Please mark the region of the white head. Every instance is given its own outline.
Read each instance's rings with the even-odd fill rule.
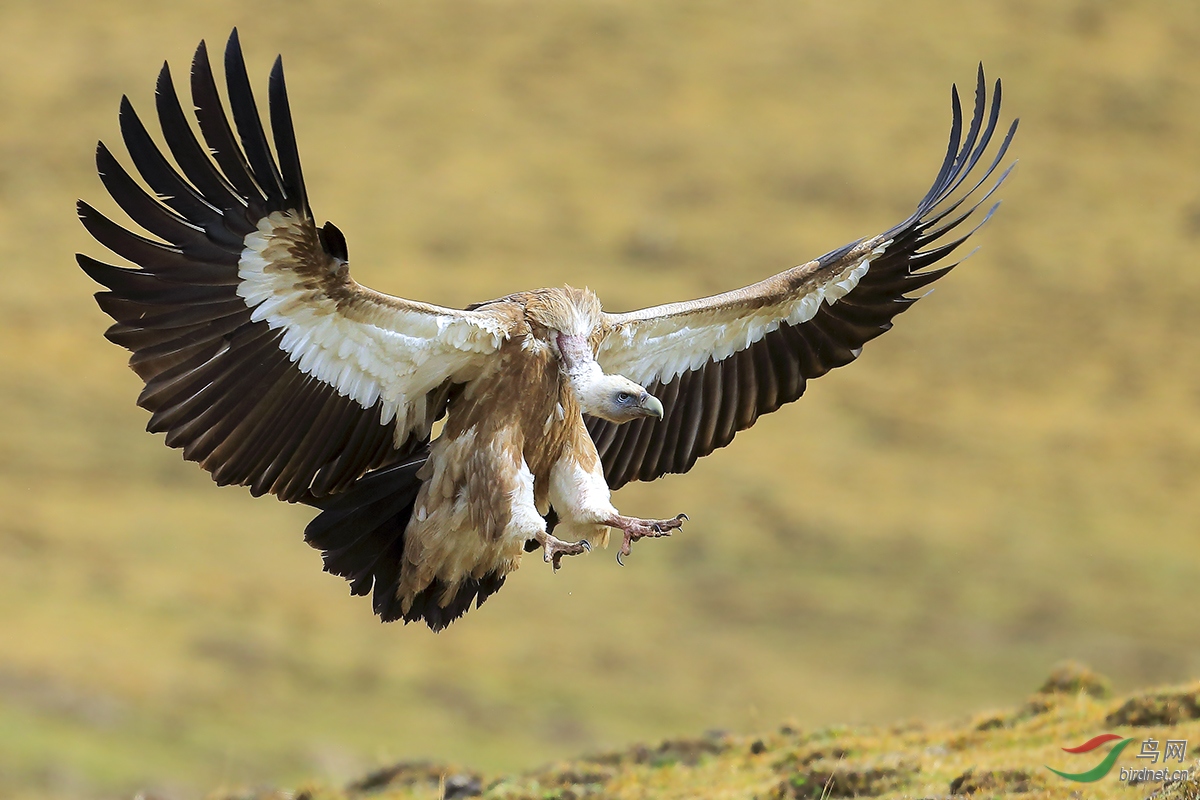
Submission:
[[[623,376],[606,374],[595,360],[584,337],[558,334],[557,343],[564,368],[583,413],[619,424],[646,417],[655,417],[661,421],[664,416],[664,409],[661,402],[640,385]]]
[[[664,409],[660,401],[641,386],[623,376],[600,373],[589,380],[578,382],[572,379],[572,384],[583,413],[613,422],[618,424],[646,417],[654,417],[662,421],[664,414]]]

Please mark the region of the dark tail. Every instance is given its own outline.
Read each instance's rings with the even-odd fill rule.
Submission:
[[[407,614],[402,612],[397,596],[403,565],[405,534],[422,482],[416,475],[428,457],[427,451],[395,464],[369,472],[342,493],[306,501],[322,511],[305,529],[305,541],[322,552],[325,571],[348,579],[352,595],[364,596],[373,591],[372,603],[375,613],[385,622],[403,619],[406,623],[423,619],[433,631],[440,631],[469,610],[474,600],[476,608],[503,585],[505,576],[490,572],[481,579],[467,578],[447,605],[441,607],[437,602],[446,586],[437,579],[418,594]]]

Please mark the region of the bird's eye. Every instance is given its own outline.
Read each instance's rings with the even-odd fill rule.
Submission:
[[[628,404],[632,399],[632,394],[623,391],[618,393],[616,398],[618,403],[623,404]]]

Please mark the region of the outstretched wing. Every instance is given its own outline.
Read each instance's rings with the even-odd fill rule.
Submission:
[[[443,413],[448,388],[481,369],[508,331],[502,309],[461,311],[394,298],[359,286],[349,276],[344,237],[330,224],[317,228],[306,197],[280,60],[275,61],[268,87],[274,155],[258,114],[235,29],[225,51],[226,84],[234,126],[225,114],[203,41],[192,60],[191,89],[202,145],[185,118],[166,65],[158,77],[156,103],[162,134],[177,169],[157,147],[126,98],[121,105],[120,128],[134,166],[153,194],[146,192],[100,142],[96,161],[104,186],[129,217],[155,239],[128,231],[81,201],[78,208],[83,225],[102,245],[140,268],[115,267],[79,254],[79,266],[110,291],[97,293],[98,305],[116,321],[105,336],[134,352],[129,363],[146,384],[137,402],[152,413],[147,430],[166,433],[166,442],[210,472],[219,484],[248,484],[255,495],[269,491],[288,501],[335,493],[372,468],[397,460],[428,440],[432,422]]]
[[[759,417],[801,397],[807,382],[857,358],[864,343],[890,329],[893,318],[919,299],[910,295],[948,272],[955,264],[929,268],[958,248],[974,230],[939,245],[989,198],[1013,168],[1006,168],[978,199],[969,200],[994,175],[1018,126],[1014,120],[982,176],[960,191],[989,148],[1000,115],[1001,85],[997,80],[989,107],[982,65],[978,74],[974,113],[964,138],[961,106],[956,87],[952,92],[953,122],[946,158],[931,188],[908,219],[879,235],[849,245],[753,285],[700,300],[665,305],[622,314],[605,314],[596,357],[605,372],[621,374],[639,383],[662,401],[666,413],[662,421],[647,419],[620,426],[590,417],[587,425],[602,459],[608,483],[614,489],[632,480],[653,480],[665,474],[687,472],[698,458],[730,443],[737,431],[750,427]],[[983,222],[996,210],[990,207]]]

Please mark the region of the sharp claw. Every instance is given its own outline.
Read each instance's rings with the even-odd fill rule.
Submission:
[[[590,553],[591,549],[590,543],[585,540],[582,540],[581,543],[585,552]]]
[[[619,566],[624,567],[624,563],[622,559],[622,554],[619,550],[616,555],[616,559]]]
[[[685,521],[689,521],[689,517],[684,513],[679,513],[674,519],[681,522]]]

